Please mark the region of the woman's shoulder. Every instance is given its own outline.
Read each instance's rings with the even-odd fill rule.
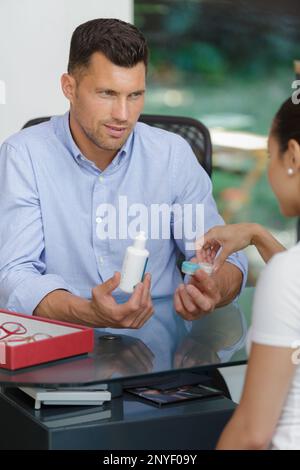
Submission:
[[[269,277],[270,276],[276,280],[282,282],[291,281],[295,281],[300,283],[300,275],[298,278],[296,274],[300,274],[300,242],[294,246],[288,249],[273,256],[266,266],[263,272],[264,275]]]
[[[255,341],[267,344],[282,346],[286,346],[290,345],[292,340],[299,337],[300,331],[300,313],[299,309],[300,301],[300,244],[297,245],[285,251],[275,255],[266,266],[261,274],[255,290],[252,322]]]
[[[288,249],[273,256],[262,271],[256,286],[256,296],[271,304],[278,305],[292,298],[296,298],[300,301],[300,242],[298,244]]]

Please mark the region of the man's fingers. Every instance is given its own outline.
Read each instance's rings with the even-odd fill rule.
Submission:
[[[210,277],[204,270],[200,269],[198,269],[190,279],[190,283],[195,285],[200,288],[201,291],[209,289],[210,286],[215,284],[214,283]]]
[[[96,287],[97,291],[102,295],[109,294],[119,286],[120,280],[120,276],[121,276],[119,272],[115,272],[113,277],[112,277],[100,285]]]
[[[213,303],[193,285],[187,285],[186,288],[191,300],[198,310],[200,310],[204,313],[210,312],[211,311],[213,307]]]
[[[142,284],[143,286],[143,290],[140,302],[140,306],[142,310],[140,314],[137,316],[132,325],[133,328],[139,328],[145,324],[152,315],[154,311],[153,305],[152,303],[150,291],[151,285],[151,274],[147,273]]]
[[[132,328],[138,329],[142,327],[149,319],[153,314],[154,313],[154,309],[152,305],[149,305],[134,321],[132,324]]]
[[[151,275],[148,273],[147,273],[143,281],[144,290],[143,291],[141,302],[142,307],[146,307],[150,299],[151,280]]]
[[[143,292],[143,283],[139,283],[135,286],[134,291],[128,301],[124,303],[117,304],[116,309],[118,316],[118,321],[120,321],[120,327],[129,328],[134,316],[135,318],[143,310],[141,307],[141,300]]]
[[[186,290],[186,286],[182,285],[180,285],[179,288],[179,295],[185,310],[191,314],[193,314],[195,311],[195,306],[191,299]]]
[[[133,292],[129,300],[128,299],[128,304],[133,311],[134,312],[138,313],[138,309],[139,311],[141,308],[141,303],[144,290],[144,286],[140,281],[135,287]]]
[[[139,328],[150,318],[153,313],[153,307],[151,299],[149,289],[147,288],[147,284],[149,287],[150,278],[146,282],[146,286],[142,283],[138,283],[135,288],[133,293],[128,301],[122,304],[119,304],[118,307],[121,325],[124,328]]]
[[[181,299],[179,295],[179,289],[177,288],[174,295],[174,305],[176,312],[181,313],[183,313],[184,309],[184,307],[182,303]]]
[[[150,291],[151,283],[151,275],[150,273],[146,273],[144,277],[143,283]]]
[[[182,287],[179,286],[176,291],[174,295],[174,305],[176,312],[186,320],[191,321],[195,318],[195,311],[191,312],[185,308],[182,297],[181,292]]]
[[[93,300],[97,311],[102,312],[103,319],[107,321],[108,326],[119,328],[139,328],[150,318],[153,313],[153,307],[150,293],[151,281],[151,276],[147,274],[143,282],[138,283],[135,287],[134,291],[128,301],[123,303],[118,304],[110,293],[120,284],[120,274],[118,271],[114,276],[101,285],[95,287],[92,291]]]

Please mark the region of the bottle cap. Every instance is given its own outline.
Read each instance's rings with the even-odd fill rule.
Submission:
[[[134,241],[134,248],[141,249],[145,249],[146,241],[147,240],[146,235],[144,231],[140,231]]]

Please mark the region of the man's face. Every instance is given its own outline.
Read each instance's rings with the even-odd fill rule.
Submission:
[[[78,79],[73,79],[73,91],[70,100],[73,117],[89,141],[102,150],[118,152],[127,139],[138,119],[144,104],[145,82],[146,70],[143,61],[131,68],[121,67],[111,63],[102,53],[94,53],[91,58],[89,66]]]

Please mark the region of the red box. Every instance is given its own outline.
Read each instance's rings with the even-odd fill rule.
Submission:
[[[46,319],[39,317],[20,314],[0,309],[0,368],[14,370],[55,360],[92,352],[94,347],[94,332],[92,328],[86,327],[80,325]],[[3,331],[2,325],[8,322],[18,323],[25,326],[26,332],[22,338],[23,333],[11,334],[5,338],[8,332]],[[44,335],[44,339],[40,339],[36,340],[35,338],[40,338]],[[20,326],[16,331],[21,331]]]

